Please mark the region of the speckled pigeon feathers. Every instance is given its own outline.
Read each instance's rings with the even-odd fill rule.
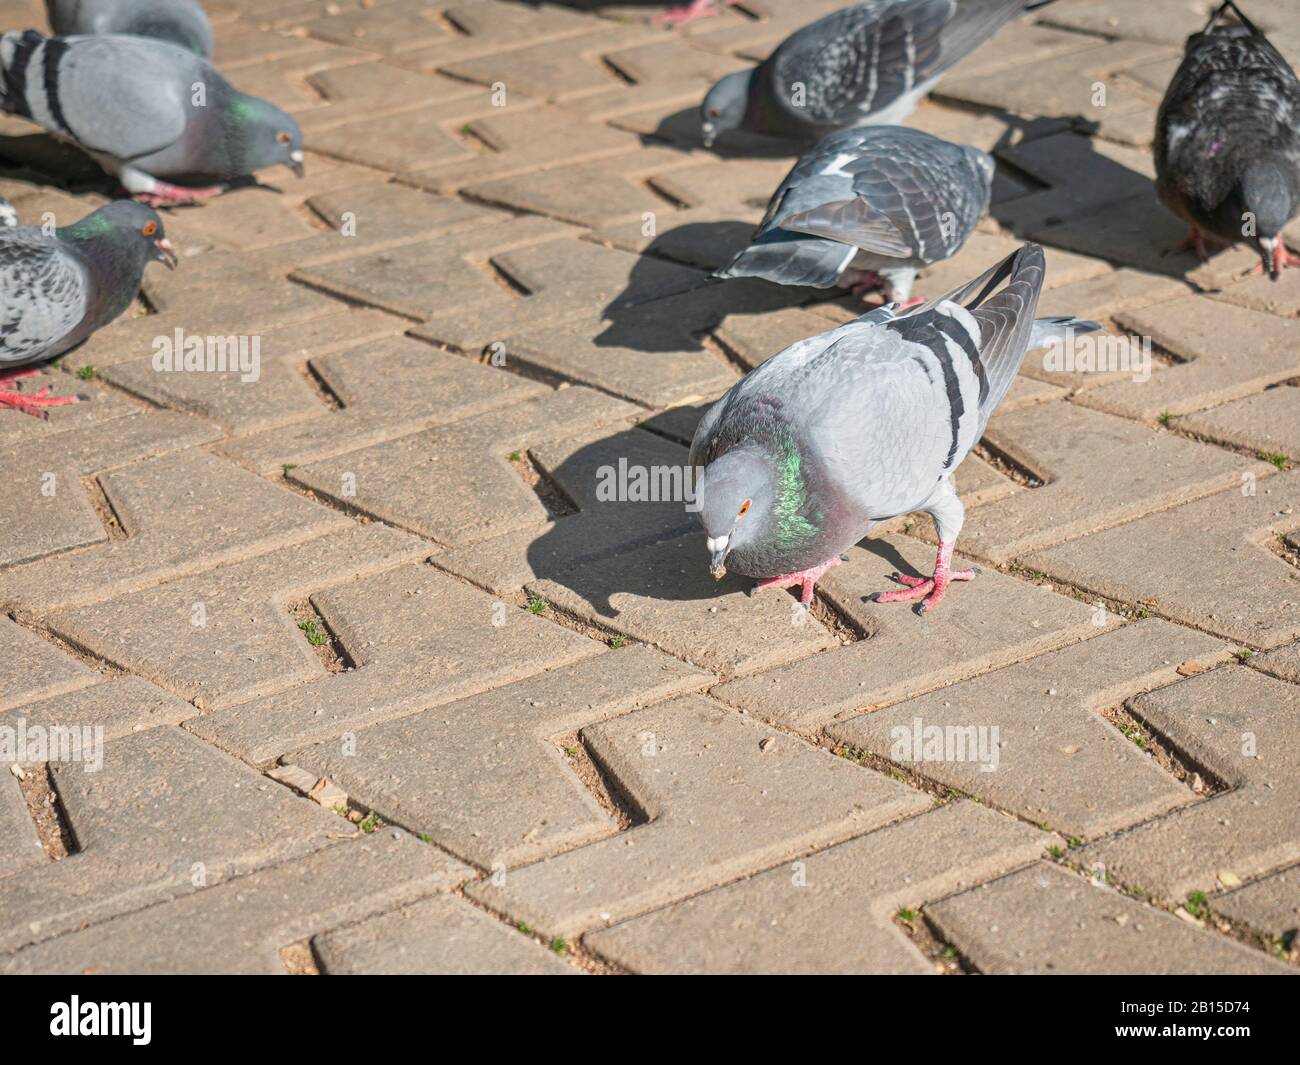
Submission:
[[[54,237],[46,236],[39,227],[21,226],[0,231],[0,290],[5,297],[0,313],[0,368],[12,368],[57,354],[58,341],[76,331],[89,306],[89,281],[85,265],[77,255]]]
[[[761,276],[780,283],[829,287],[838,283],[847,268],[876,271],[902,266],[920,267],[949,257],[959,251],[988,205],[993,171],[992,157],[972,147],[952,144],[920,131],[899,127],[867,127],[839,131],[828,136],[802,156],[774,194],[753,243],[717,274],[722,277]]]
[[[1300,208],[1300,80],[1275,48],[1233,5],[1223,4],[1203,30],[1188,39],[1183,60],[1169,86],[1158,113],[1155,150],[1158,194],[1164,203],[1190,223],[1233,243],[1243,239],[1243,212],[1257,216],[1260,231],[1279,229]],[[1277,170],[1277,189],[1267,188],[1255,203],[1242,182],[1251,166]],[[1221,21],[1229,9],[1237,12],[1241,24],[1226,24]]]
[[[0,228],[0,327],[0,368],[10,369],[61,355],[122,313],[139,290],[144,269],[154,256],[154,239],[163,237],[162,221],[152,209],[129,201],[115,201],[65,228],[48,233],[36,225]],[[140,228],[152,222],[154,238],[142,236]]]
[[[789,135],[815,135],[838,127],[901,121],[944,72],[1026,8],[1024,0],[870,0],[822,18],[792,35],[758,68],[750,90],[761,98],[751,101],[751,128]]]
[[[213,50],[213,36],[207,16],[196,0],[45,0],[51,27],[56,35],[131,35],[170,41],[204,57],[210,57]]]

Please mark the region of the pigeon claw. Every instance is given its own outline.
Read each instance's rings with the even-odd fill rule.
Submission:
[[[718,0],[692,0],[689,4],[674,8],[654,16],[649,20],[653,24],[663,24],[673,26],[681,26],[702,18],[720,14],[720,10],[717,6]],[[738,2],[738,0],[719,0],[728,6]]]
[[[1192,227],[1185,239],[1167,250],[1166,255],[1172,255],[1190,251],[1194,252],[1200,261],[1204,262],[1209,260],[1211,250],[1217,251],[1226,248],[1228,244],[1213,237],[1207,237],[1196,227]]]
[[[11,409],[42,419],[48,419],[48,407],[72,404],[78,402],[77,396],[51,396],[49,386],[45,386],[33,392],[26,393],[0,388],[0,409]],[[0,374],[0,384],[19,377],[32,376],[39,371],[29,370],[4,374]]]
[[[875,593],[870,599],[876,603],[909,602],[920,600],[917,613],[924,614],[942,601],[948,586],[952,581],[970,581],[982,571],[978,565],[967,569],[951,570],[952,544],[941,543],[933,575],[928,578],[897,573],[891,574],[891,578],[905,587],[891,591]]]
[[[221,194],[225,187],[220,185],[194,188],[189,188],[158,181],[151,191],[135,193],[133,197],[136,201],[155,208],[165,206],[182,206],[193,205]]]
[[[770,588],[785,589],[800,585],[800,601],[805,606],[810,604],[815,584],[828,569],[840,564],[842,557],[837,556],[821,564],[802,571],[760,580],[753,586],[750,593],[751,597],[758,592]]]

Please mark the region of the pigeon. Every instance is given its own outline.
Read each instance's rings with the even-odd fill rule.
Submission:
[[[50,397],[47,386],[29,394],[3,389],[3,385],[15,379],[36,374],[36,369],[19,369],[63,354],[120,315],[138,293],[146,264],[157,260],[174,269],[178,261],[157,213],[152,208],[125,199],[107,204],[73,224],[47,233],[42,227],[22,226],[0,229],[0,365],[0,405],[44,418],[46,407],[76,402],[75,397]]]
[[[130,36],[81,36],[45,38],[31,30],[0,35],[0,109],[31,119],[59,137],[77,144],[119,180],[126,190],[147,204],[191,203],[218,193],[232,180],[273,165],[287,165],[301,176],[303,167],[302,140],[298,124],[273,103],[236,91],[206,60],[169,42]]]
[[[752,243],[713,276],[726,278],[758,276],[782,284],[818,287],[882,287],[886,302],[897,302],[905,309],[922,301],[910,295],[917,269],[952,256],[961,248],[989,203],[994,162],[990,155],[971,146],[953,144],[921,131],[891,126],[842,129],[825,137],[801,157],[774,194]]]
[[[213,35],[207,16],[196,0],[45,0],[51,29],[58,35],[126,35],[148,37],[172,42],[208,59],[213,53]]]
[[[701,107],[702,134],[706,148],[725,130],[740,129],[803,140],[815,140],[834,130],[850,126],[897,123],[907,116],[947,69],[979,46],[1014,16],[1052,2],[1017,0],[869,0],[837,11],[795,32],[757,67],[728,74],[709,91]]]
[[[1280,232],[1300,208],[1300,79],[1274,47],[1230,0],[1219,7],[1202,31],[1188,38],[1183,59],[1170,84],[1158,111],[1155,148],[1156,188],[1160,201],[1191,225],[1189,236],[1172,251],[1194,250],[1202,260],[1207,256],[1206,235],[1223,246],[1245,239],[1262,257],[1256,271],[1266,270],[1274,281],[1286,265],[1300,265],[1300,259],[1287,251]],[[1229,8],[1237,15],[1238,23],[1220,22]]]
[[[18,216],[16,210],[10,202],[3,197],[0,197],[0,228],[5,227],[15,227],[18,223]]]
[[[1067,317],[1033,318],[1044,274],[1043,249],[1029,242],[968,284],[901,315],[887,305],[833,330],[797,342],[753,369],[706,412],[694,435],[688,462],[698,471],[696,506],[707,537],[711,573],[719,579],[731,568],[760,580],[755,589],[801,587],[801,603],[810,604],[815,582],[879,521],[920,510],[934,517],[939,540],[937,560],[931,578],[894,575],[905,588],[876,595],[878,603],[923,599],[921,613],[939,604],[950,581],[972,580],[977,570],[951,570],[952,551],[965,513],[949,477],[973,447],[1016,376],[1026,351],[1102,328],[1097,322]]]

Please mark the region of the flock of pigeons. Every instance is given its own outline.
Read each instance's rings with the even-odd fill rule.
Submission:
[[[2,387],[14,378],[34,374],[31,365],[62,355],[125,311],[138,292],[145,267],[152,260],[177,265],[156,206],[199,202],[261,169],[281,164],[303,173],[302,135],[295,121],[274,104],[234,89],[209,62],[214,39],[206,16],[196,0],[46,0],[53,37],[30,31],[0,33],[0,109],[29,119],[86,152],[134,198],[108,204],[76,222],[54,229],[17,225],[12,207],[0,202],[0,288],[0,406],[44,417],[46,407],[76,402],[75,397],[50,397],[48,387],[25,393]]]
[[[935,518],[940,548],[931,578],[894,575],[903,586],[877,601],[921,600],[920,611],[939,603],[949,583],[978,573],[950,567],[964,512],[949,476],[977,442],[1029,349],[1101,328],[1095,321],[1034,318],[1045,267],[1042,250],[1029,243],[963,287],[925,303],[910,294],[918,270],[958,252],[988,206],[995,162],[987,153],[897,125],[948,69],[1014,17],[1052,0],[869,0],[842,9],[794,33],[757,67],[722,78],[702,103],[704,144],[735,129],[814,142],[776,191],[753,240],[716,277],[761,277],[780,284],[881,290],[884,302],[849,324],[797,343],[756,368],[707,411],[696,432],[689,461],[704,472],[698,499],[715,577],[731,568],[760,580],[758,587],[798,587],[805,606],[819,577],[879,521],[920,510]],[[30,31],[0,34],[0,108],[29,118],[88,152],[137,201],[119,200],[64,228],[0,227],[0,384],[70,349],[127,308],[150,260],[176,265],[154,206],[195,202],[262,168],[283,163],[302,173],[301,135],[295,122],[272,103],[235,91],[210,64],[212,33],[196,0],[47,0],[54,37]],[[1204,256],[1206,239],[1253,244],[1270,276],[1299,261],[1286,251],[1280,232],[1300,207],[1300,81],[1265,37],[1230,0],[1189,41],[1159,112],[1156,151],[1158,196],[1193,227],[1187,243]],[[69,398],[0,389],[0,404],[38,415]],[[696,0],[668,20],[682,22],[706,13],[710,0]]]

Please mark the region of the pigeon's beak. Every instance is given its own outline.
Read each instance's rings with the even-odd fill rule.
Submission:
[[[178,262],[178,257],[173,247],[167,239],[163,238],[156,241],[155,245],[157,252],[157,259],[165,265],[170,270],[176,269]]]
[[[704,122],[701,127],[703,143],[704,147],[711,148],[716,137],[716,128],[712,122]]]
[[[301,148],[290,152],[290,168],[294,172],[295,176],[301,179],[305,176],[304,156]]]
[[[725,560],[727,554],[730,549],[730,535],[721,537],[708,537],[707,546],[711,556],[709,571],[716,580],[720,580],[726,575]]]
[[[1279,280],[1282,242],[1280,237],[1267,238],[1261,237],[1259,242],[1263,251],[1263,265],[1271,280],[1275,281]]]

